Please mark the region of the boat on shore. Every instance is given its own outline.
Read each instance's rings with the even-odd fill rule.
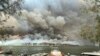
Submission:
[[[100,51],[98,52],[84,52],[80,54],[83,56],[100,56]]]

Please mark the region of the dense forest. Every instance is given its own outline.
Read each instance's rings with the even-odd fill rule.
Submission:
[[[80,33],[82,33],[80,35],[84,38],[89,40],[95,43],[95,42],[100,44],[100,0],[96,0],[92,2],[94,3],[93,7],[88,10],[89,11],[91,11],[95,13],[96,15],[95,20],[94,18],[95,22],[93,27],[92,27],[88,25],[83,26]]]

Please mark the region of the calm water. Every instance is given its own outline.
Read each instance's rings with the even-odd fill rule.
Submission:
[[[14,53],[14,54],[18,54],[25,53],[29,54],[42,53],[49,53],[51,50],[56,49],[60,50],[61,51],[66,54],[69,53],[73,54],[78,55],[83,52],[87,52],[96,51],[100,50],[100,48],[99,47],[87,46],[70,46],[66,45],[68,46],[62,45],[58,46],[55,46],[57,47],[51,46],[3,46],[3,49],[6,51],[10,49],[15,52]]]

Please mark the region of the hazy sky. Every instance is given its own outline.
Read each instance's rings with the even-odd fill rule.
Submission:
[[[80,9],[78,8],[83,6],[81,5],[85,5],[85,2],[82,0],[24,0],[24,4],[22,4],[23,7],[29,10],[37,9],[42,10],[46,10],[50,9],[53,10],[58,11],[69,10],[67,9],[71,10],[75,10]]]

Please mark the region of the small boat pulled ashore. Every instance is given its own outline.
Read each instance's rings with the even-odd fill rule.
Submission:
[[[100,52],[85,52],[81,53],[82,55],[83,56],[100,56]]]

